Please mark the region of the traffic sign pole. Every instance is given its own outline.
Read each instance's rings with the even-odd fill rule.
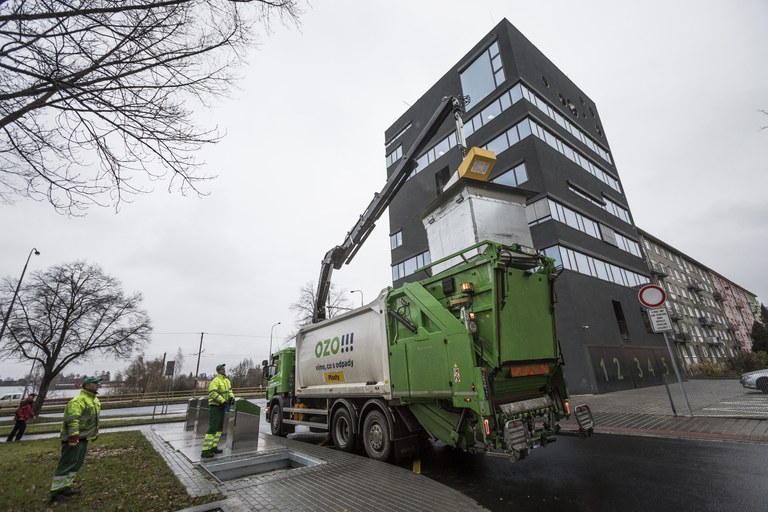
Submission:
[[[638,293],[638,299],[642,305],[649,309],[654,309],[661,308],[666,301],[666,293],[662,287],[658,285],[649,284],[642,287]],[[667,334],[667,330],[663,330],[662,333],[664,337],[665,341],[677,379],[687,406],[690,417],[693,417],[693,414],[681,376],[677,364],[675,355],[672,350]]]
[[[685,388],[683,385],[681,375],[678,368],[675,355],[673,354],[671,346],[668,339],[667,332],[663,332],[663,334],[671,360],[673,368],[679,383],[683,396],[685,400],[690,417],[693,417],[693,413],[689,402]]]

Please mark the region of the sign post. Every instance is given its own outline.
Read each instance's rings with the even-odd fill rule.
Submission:
[[[638,293],[638,298],[641,304],[646,307],[653,332],[663,334],[668,351],[670,355],[671,361],[690,415],[693,418],[692,410],[682,380],[677,364],[675,355],[672,350],[667,333],[673,330],[667,310],[663,306],[666,301],[666,293],[661,286],[649,284],[642,287]],[[672,406],[674,412],[674,403]]]

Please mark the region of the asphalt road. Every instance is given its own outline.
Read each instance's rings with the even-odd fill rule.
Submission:
[[[527,459],[514,463],[501,459],[463,453],[440,444],[433,444],[421,456],[421,473],[470,497],[491,511],[523,510],[527,511],[610,512],[687,511],[708,512],[765,510],[768,502],[768,488],[766,484],[765,463],[768,458],[768,445],[724,442],[696,441],[598,434],[588,439],[561,437],[556,443],[533,451]],[[412,461],[400,461],[399,465],[411,468]]]

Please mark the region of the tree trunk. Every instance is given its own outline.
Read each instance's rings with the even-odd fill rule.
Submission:
[[[46,373],[44,373],[41,380],[40,385],[36,399],[34,403],[33,408],[35,415],[39,415],[46,398],[48,392],[50,387],[51,381],[54,379]]]

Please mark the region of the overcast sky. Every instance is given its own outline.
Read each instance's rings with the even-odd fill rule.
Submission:
[[[764,268],[768,246],[768,128],[768,116],[758,111],[768,108],[768,2],[761,0],[645,2],[585,1],[390,1],[313,0],[298,28],[278,26],[250,56],[237,90],[212,111],[201,113],[201,123],[227,130],[223,142],[202,152],[206,172],[219,177],[205,188],[211,195],[201,198],[169,194],[163,184],[119,210],[93,208],[84,219],[57,215],[48,204],[24,200],[0,207],[3,230],[0,275],[17,277],[32,246],[42,253],[30,261],[29,272],[76,259],[87,259],[122,281],[126,292],[141,291],[155,330],[147,357],[174,356],[179,346],[185,354],[184,372],[194,371],[200,332],[206,332],[200,372],[212,373],[217,362],[233,364],[248,356],[258,363],[267,356],[273,323],[275,348],[292,329],[294,318],[289,309],[303,284],[317,279],[323,254],[342,239],[386,179],[383,131],[505,16],[595,101],[637,225],[758,295],[762,302],[768,297],[768,273]],[[391,282],[387,214],[352,264],[334,273],[334,283],[343,290],[361,289],[367,303]],[[91,373],[124,368],[128,363],[98,359],[70,370]],[[29,366],[0,360],[0,377],[22,377]],[[349,296],[358,305],[359,292]]]

